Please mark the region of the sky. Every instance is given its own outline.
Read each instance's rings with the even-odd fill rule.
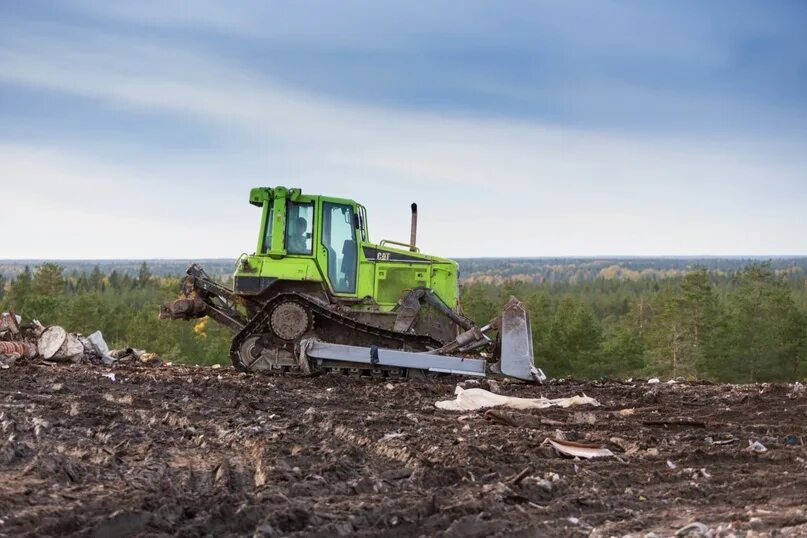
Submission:
[[[110,259],[232,257],[256,249],[260,212],[247,203],[250,187],[282,185],[307,192],[355,199],[367,207],[371,239],[408,240],[410,202],[419,204],[418,244],[427,253],[448,256],[805,255],[807,246],[807,2],[799,1],[473,1],[142,1],[0,1],[0,258]]]

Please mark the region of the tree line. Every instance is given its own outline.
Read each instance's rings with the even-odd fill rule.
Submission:
[[[554,377],[569,376],[589,378],[651,376],[736,382],[774,381],[804,379],[807,367],[807,279],[795,280],[777,274],[768,263],[751,263],[737,272],[726,274],[699,268],[690,269],[684,276],[659,279],[618,280],[600,279],[584,283],[532,283],[514,280],[499,284],[474,283],[464,286],[462,297],[464,312],[479,322],[490,319],[511,294],[520,298],[530,311],[536,362]]]
[[[135,274],[116,270],[105,274],[98,265],[88,272],[73,271],[67,274],[61,265],[54,263],[44,263],[33,269],[27,267],[9,283],[0,277],[0,303],[4,310],[12,309],[27,320],[36,319],[46,325],[60,325],[71,331],[87,334],[100,329],[111,348],[131,347],[156,352],[166,361],[208,364],[229,362],[230,332],[207,320],[188,322],[170,322],[159,320],[157,314],[159,305],[176,297],[179,286],[179,277],[155,277],[147,264],[143,261]]]
[[[807,368],[807,279],[778,271],[769,263],[752,262],[735,271],[708,270],[700,266],[672,276],[629,279],[599,278],[587,281],[536,282],[510,278],[499,282],[471,281],[462,285],[461,302],[465,314],[482,324],[496,316],[511,294],[521,299],[530,312],[536,361],[550,376],[587,378],[652,376],[737,382],[805,379]],[[135,272],[103,271],[98,265],[87,271],[66,271],[57,263],[43,263],[33,269],[26,267],[12,280],[0,277],[0,305],[24,316],[84,333],[101,330],[112,347],[140,347],[159,353],[165,360],[204,363],[227,362],[231,333],[211,321],[169,322],[157,320],[158,305],[177,296],[179,277],[155,276],[144,261]]]

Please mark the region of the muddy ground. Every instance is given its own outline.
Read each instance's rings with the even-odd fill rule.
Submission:
[[[621,536],[670,535],[696,521],[715,535],[807,535],[807,391],[793,385],[648,384],[644,382],[553,382],[543,387],[499,382],[501,393],[523,396],[565,397],[584,393],[601,401],[601,407],[499,412],[448,412],[434,409],[435,401],[451,397],[458,378],[393,383],[330,374],[311,379],[240,374],[226,368],[56,366],[17,364],[0,373],[0,536],[85,535],[108,537],[139,534],[301,536],[391,535],[396,536]],[[616,457],[593,460],[564,459],[543,442],[549,437],[598,443],[611,448]],[[758,440],[768,451],[755,453],[746,447]]]

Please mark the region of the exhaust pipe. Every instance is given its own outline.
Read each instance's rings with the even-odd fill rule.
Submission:
[[[410,240],[410,251],[415,252],[416,250],[417,221],[417,204],[412,202],[411,207],[411,217]]]

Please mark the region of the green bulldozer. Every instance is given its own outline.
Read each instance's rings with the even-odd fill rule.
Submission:
[[[436,372],[478,376],[494,374],[541,383],[546,377],[534,364],[531,333],[527,311],[519,301],[512,297],[500,315],[481,328],[463,315],[459,300],[459,267],[455,261],[421,253],[416,245],[417,205],[412,203],[410,242],[406,243],[384,240],[377,244],[370,242],[366,208],[353,200],[303,193],[300,188],[252,188],[248,201],[262,211],[255,254],[242,254],[236,263],[232,289],[209,277],[198,264],[191,265],[182,281],[180,298],[161,307],[161,319],[192,319],[208,316],[234,331],[230,354],[234,367],[243,370],[311,373],[321,371],[400,377]]]

